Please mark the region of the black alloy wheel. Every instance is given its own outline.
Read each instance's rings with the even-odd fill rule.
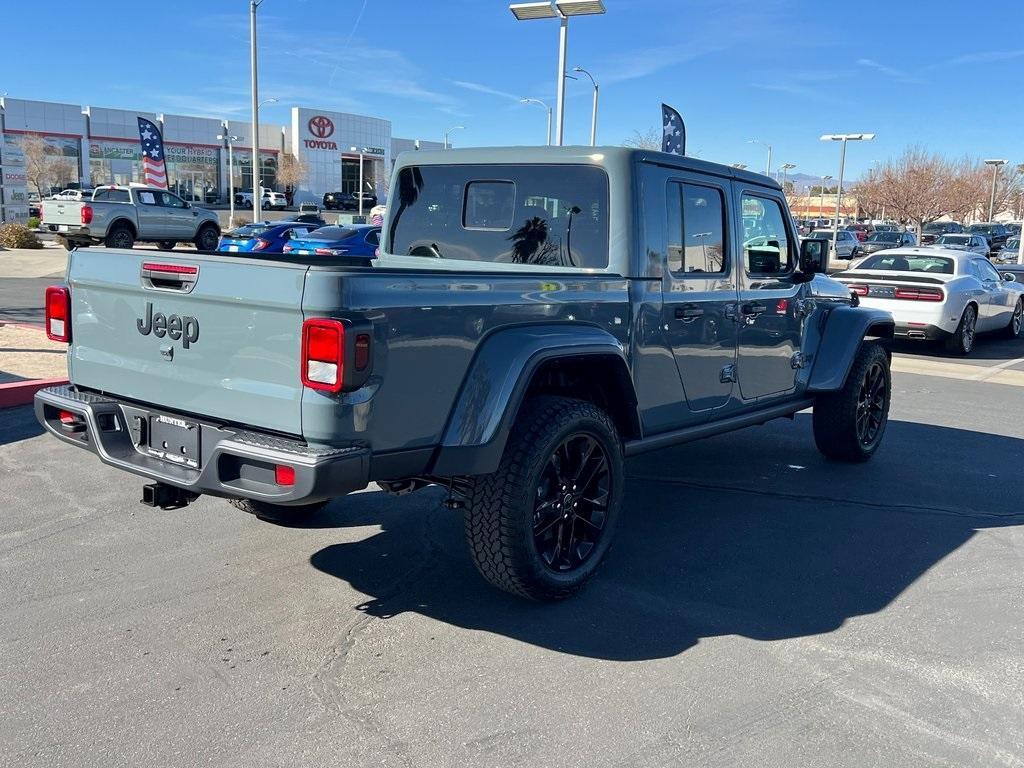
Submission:
[[[866,448],[872,447],[879,438],[886,415],[886,374],[881,362],[874,362],[867,370],[862,379],[857,405],[856,426],[857,437],[860,444]]]
[[[556,572],[567,573],[578,569],[595,550],[604,532],[609,500],[612,496],[612,478],[607,456],[601,444],[593,437],[585,433],[574,433],[565,438],[551,454],[541,474],[535,496],[533,515],[533,540],[536,551],[547,567]]]

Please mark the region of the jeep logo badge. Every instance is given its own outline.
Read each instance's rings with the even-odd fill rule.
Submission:
[[[151,333],[158,338],[167,337],[173,341],[182,340],[183,349],[187,349],[199,339],[199,320],[192,316],[181,316],[174,314],[168,316],[161,312],[153,313],[152,302],[146,302],[145,317],[136,319],[137,331],[145,337]]]

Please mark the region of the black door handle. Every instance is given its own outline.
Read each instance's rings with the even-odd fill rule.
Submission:
[[[741,312],[745,315],[756,315],[765,313],[767,311],[767,307],[763,304],[753,303],[746,303],[741,306]]]
[[[685,305],[675,307],[675,317],[678,319],[695,319],[704,315],[704,310],[691,305]]]

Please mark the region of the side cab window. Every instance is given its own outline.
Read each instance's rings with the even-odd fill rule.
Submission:
[[[743,258],[747,275],[763,277],[782,276],[792,273],[796,262],[795,241],[785,224],[786,215],[780,200],[744,191],[741,198]]]

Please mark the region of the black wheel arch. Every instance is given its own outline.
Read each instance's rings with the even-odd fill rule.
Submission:
[[[609,413],[624,442],[641,436],[637,397],[622,344],[604,330],[590,326],[525,326],[499,331],[483,342],[468,371],[450,414],[430,472],[439,476],[484,474],[496,471],[509,435],[523,404],[531,397],[541,395],[562,395],[592,402]]]
[[[843,387],[860,346],[866,339],[891,340],[894,335],[895,326],[892,316],[883,310],[860,307],[841,306],[832,309],[828,315],[815,352],[807,389],[808,393],[833,392]],[[892,357],[887,347],[886,354]]]

